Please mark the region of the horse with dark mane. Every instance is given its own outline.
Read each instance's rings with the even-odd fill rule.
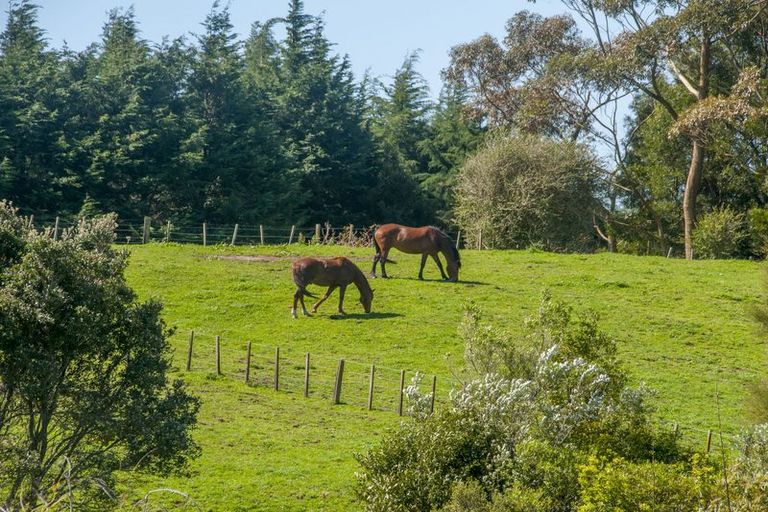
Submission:
[[[306,291],[306,287],[311,284],[328,287],[325,295],[312,306],[312,313],[316,312],[317,308],[327,299],[336,288],[340,290],[338,312],[344,315],[343,304],[346,287],[351,283],[355,284],[360,293],[360,301],[366,313],[370,313],[373,297],[373,293],[363,272],[353,263],[345,257],[340,257],[325,259],[306,257],[294,261],[292,265],[292,277],[297,287],[294,297],[292,312],[293,318],[297,318],[296,307],[300,300],[304,315],[310,315],[304,304],[304,295],[316,297]]]
[[[377,229],[374,235],[374,245],[377,253],[373,258],[372,277],[376,277],[376,267],[377,263],[381,264],[382,277],[387,278],[385,264],[392,261],[387,258],[391,247],[407,254],[422,254],[421,263],[418,278],[423,280],[423,272],[427,256],[431,256],[440,270],[442,278],[453,282],[457,281],[461,263],[459,253],[450,237],[438,228],[431,226],[411,227],[394,224],[384,224]],[[447,266],[447,276],[437,253],[442,253],[446,260]]]

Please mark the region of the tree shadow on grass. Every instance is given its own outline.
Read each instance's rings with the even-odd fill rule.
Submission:
[[[355,319],[362,320],[385,319],[390,318],[401,317],[405,315],[399,313],[383,312],[372,312],[370,313],[349,313],[345,315],[334,314],[329,316],[330,319],[337,320],[350,320]]]

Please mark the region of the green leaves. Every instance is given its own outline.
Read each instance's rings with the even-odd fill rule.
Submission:
[[[162,306],[156,302],[139,303],[123,277],[128,253],[113,250],[115,215],[80,222],[76,227],[64,231],[58,241],[25,225],[10,206],[0,203],[0,390],[0,502],[10,510],[65,498],[89,502],[97,481],[110,482],[113,471],[129,466],[166,472],[182,469],[199,451],[189,435],[200,403],[178,382],[170,383],[166,375],[170,368],[170,355],[164,323],[160,317]],[[105,502],[98,506],[106,509],[115,503]],[[66,474],[58,469],[68,466]]]

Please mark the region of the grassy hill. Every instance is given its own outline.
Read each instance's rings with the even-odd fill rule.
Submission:
[[[341,247],[208,247],[153,244],[133,247],[127,278],[142,298],[155,297],[165,302],[165,319],[177,329],[173,337],[177,372],[203,400],[196,438],[204,451],[187,476],[153,480],[126,473],[122,485],[127,495],[138,496],[155,487],[169,487],[186,492],[205,510],[345,510],[355,507],[352,492],[356,465],[352,453],[363,451],[401,420],[395,413],[400,369],[438,375],[438,405],[447,395],[454,371],[461,366],[463,346],[456,332],[463,304],[470,300],[479,304],[495,324],[519,333],[523,319],[534,312],[543,289],[581,309],[590,308],[601,314],[601,327],[618,341],[621,356],[635,383],[644,382],[658,392],[656,402],[660,419],[677,422],[693,444],[704,445],[705,430],[718,428],[718,404],[724,433],[734,433],[742,426],[746,385],[765,369],[766,351],[748,315],[749,306],[763,300],[761,264],[744,261],[688,261],[606,254],[566,255],[521,251],[462,251],[463,266],[460,284],[440,282],[438,270],[428,261],[425,282],[416,281],[419,257],[392,253],[398,264],[387,267],[392,279],[371,281],[376,292],[372,316],[363,315],[355,288],[348,289],[345,307],[349,317],[336,318],[337,291],[312,318],[291,319],[290,309],[294,287],[289,272],[291,258],[300,255],[347,255],[368,272],[372,250]],[[337,358],[346,358],[343,405],[332,406],[329,399]],[[377,364],[376,407],[387,410],[365,411],[369,363]],[[262,386],[242,383],[246,341],[253,341],[252,379]],[[312,353],[311,397],[302,396],[304,352]],[[281,392],[270,388],[276,346],[281,350]],[[223,377],[214,373],[213,336],[221,335]],[[196,330],[192,373],[183,372],[190,329]]]

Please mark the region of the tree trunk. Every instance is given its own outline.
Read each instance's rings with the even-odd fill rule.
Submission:
[[[691,160],[685,187],[683,206],[685,258],[691,261],[694,257],[692,236],[696,220],[696,201],[702,178],[704,159],[704,147],[701,141],[694,139],[692,147]],[[699,102],[708,97],[711,53],[710,42],[707,32],[703,31],[699,58],[699,77],[696,97]]]
[[[696,220],[696,201],[701,181],[704,159],[704,149],[700,142],[693,141],[691,161],[686,182],[683,201],[684,236],[685,238],[685,258],[691,261],[694,257],[692,235]]]

